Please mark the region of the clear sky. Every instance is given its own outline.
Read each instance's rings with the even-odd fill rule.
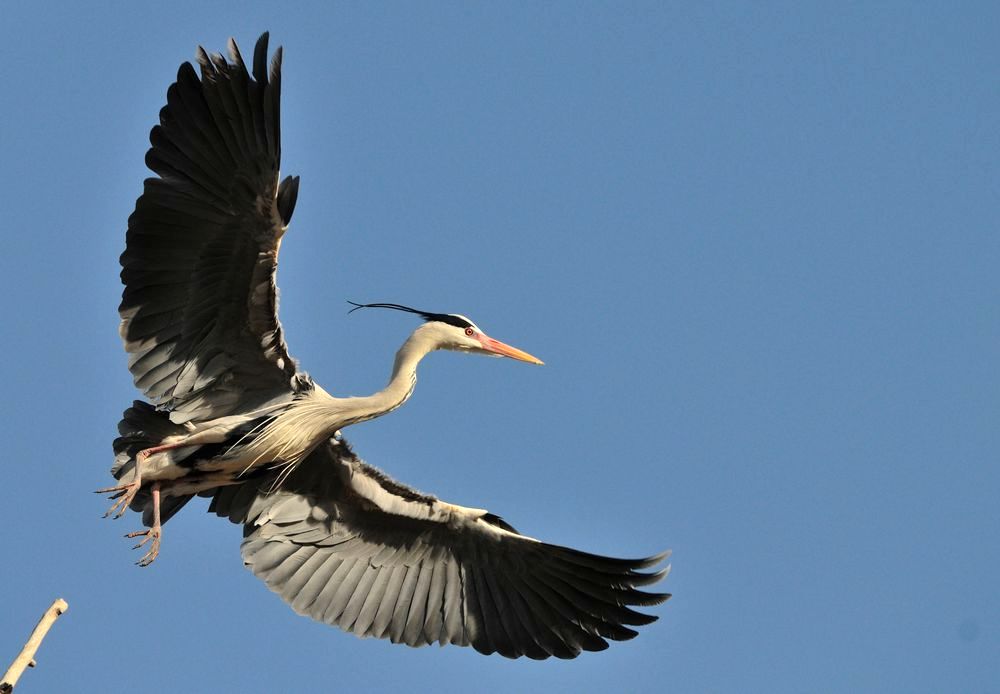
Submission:
[[[71,604],[22,681],[23,692],[336,691],[1000,692],[1000,419],[1000,7],[995,3],[465,3],[41,3],[6,0],[0,29],[4,93],[0,110],[0,188],[3,205],[3,487],[0,505],[0,661],[11,660],[43,609],[58,595]],[[192,504],[166,526],[162,555],[150,569],[138,569],[125,534],[139,519],[102,520],[113,436],[120,413],[136,396],[117,334],[118,266],[126,222],[146,174],[142,159],[168,85],[199,43],[219,51],[233,35],[248,54],[263,29],[284,46],[283,171],[303,176],[293,226],[282,247],[281,316],[293,355],[332,394],[366,394],[384,385],[393,353],[415,324],[407,315],[370,311],[347,316],[345,300],[396,302],[470,316],[489,333],[544,358],[546,367],[438,353],[423,364],[416,395],[401,411],[345,432],[361,456],[407,483],[460,504],[490,508],[530,535],[595,552],[629,556],[673,549],[672,598],[635,640],[573,661],[510,661],[457,648],[416,650],[348,635],[297,616],[241,566],[239,529]]]

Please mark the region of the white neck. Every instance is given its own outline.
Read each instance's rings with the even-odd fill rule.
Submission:
[[[402,405],[411,395],[415,386],[417,365],[428,354],[440,346],[431,331],[423,329],[427,326],[421,326],[409,336],[396,354],[390,380],[384,389],[370,396],[339,399],[341,427],[375,418],[392,411]]]
[[[416,380],[416,368],[421,359],[432,351],[448,344],[447,335],[430,324],[425,324],[412,333],[396,354],[392,375],[385,389],[368,397],[334,398],[317,385],[310,396],[295,400],[288,409],[275,418],[247,445],[240,461],[241,465],[248,463],[248,468],[269,461],[281,461],[291,467],[300,462],[317,444],[331,436],[341,428],[378,417],[399,407],[411,396]]]

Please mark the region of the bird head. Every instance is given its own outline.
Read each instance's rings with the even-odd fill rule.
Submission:
[[[417,330],[432,341],[436,348],[510,358],[538,365],[544,364],[541,360],[521,350],[490,337],[468,318],[459,314],[431,313],[396,304],[381,303],[369,304],[360,304],[349,302],[353,307],[350,312],[363,308],[387,308],[416,314],[422,317],[426,323]]]

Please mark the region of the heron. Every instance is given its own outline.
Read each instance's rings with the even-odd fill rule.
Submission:
[[[258,39],[249,69],[233,39],[228,42],[228,57],[197,48],[198,72],[190,62],[182,63],[152,133],[145,161],[151,172],[128,222],[121,274],[120,331],[134,383],[147,397],[125,410],[114,445],[113,485],[100,490],[114,500],[106,515],[119,518],[129,509],[141,514],[144,529],[126,534],[147,551],[136,563],[148,567],[160,553],[164,524],[195,496],[210,497],[209,511],[243,526],[242,557],[246,566],[297,612],[353,633],[410,645],[455,644],[514,658],[569,658],[608,647],[608,640],[627,640],[658,617],[632,609],[662,603],[671,596],[640,589],[665,578],[670,566],[658,569],[670,552],[637,559],[610,558],[544,542],[524,534],[489,510],[452,504],[410,488],[360,459],[340,432],[347,427],[385,415],[405,403],[414,390],[418,363],[435,350],[449,350],[543,364],[535,356],[488,336],[474,321],[460,314],[431,312],[393,303],[353,304],[353,309],[389,309],[421,319],[396,353],[387,387],[368,397],[334,397],[312,380],[290,356],[278,317],[276,275],[279,247],[295,210],[300,178],[279,175],[282,48],[268,60],[268,33]]]

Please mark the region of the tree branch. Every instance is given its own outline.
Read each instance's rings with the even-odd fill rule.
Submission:
[[[68,609],[66,601],[60,598],[54,601],[39,621],[20,653],[10,666],[0,682],[0,694],[10,694],[22,674],[26,668],[35,666],[34,656],[44,638],[56,619]]]

